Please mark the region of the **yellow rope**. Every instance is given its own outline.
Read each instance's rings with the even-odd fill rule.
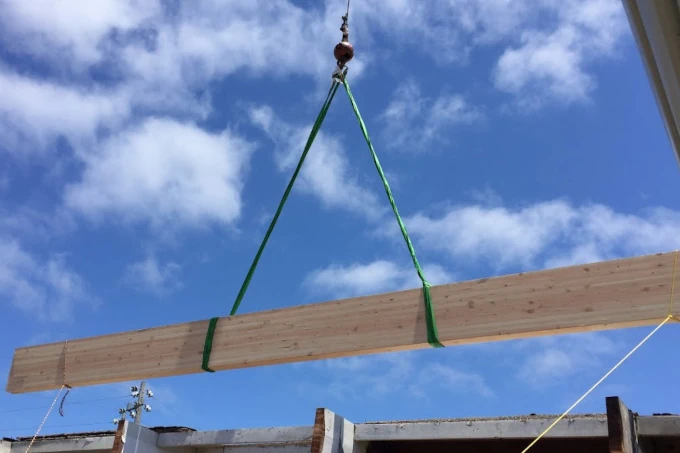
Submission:
[[[651,332],[630,351],[599,380],[574,403],[536,438],[521,452],[525,453],[542,438],[561,420],[567,415],[611,374],[648,340],[664,325],[671,320],[680,321],[673,314],[673,304],[676,269],[678,258],[678,251],[676,250],[672,275],[672,279],[670,292],[669,313],[667,317]]]
[[[66,384],[66,355],[68,343],[67,339],[64,345],[64,360],[63,379],[63,383],[47,412],[45,416],[39,426],[36,432],[32,438],[25,452],[28,453],[34,442],[52,411],[62,392],[65,388],[69,389],[66,394],[67,394],[71,387],[70,385]],[[62,406],[64,401],[62,400]],[[60,411],[62,409],[60,405]],[[64,396],[65,400],[66,395]]]
[[[34,442],[41,430],[43,426],[50,414],[60,395],[62,391],[65,387],[63,384],[56,396],[46,414],[38,428],[38,429],[29,444],[25,452],[26,453],[29,451]]]

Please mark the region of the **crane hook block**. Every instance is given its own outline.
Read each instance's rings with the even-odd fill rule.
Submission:
[[[334,49],[334,56],[337,61],[338,68],[343,68],[345,64],[353,58],[354,54],[354,50],[353,46],[349,42],[349,36],[347,20],[347,14],[341,18],[343,18],[343,23],[340,29],[343,33],[341,42],[336,45]]]

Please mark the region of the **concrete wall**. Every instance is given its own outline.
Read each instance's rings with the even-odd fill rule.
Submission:
[[[29,453],[410,453],[489,452],[519,453],[552,422],[555,416],[535,416],[480,419],[397,421],[353,424],[328,409],[317,409],[314,426],[237,429],[206,431],[169,428],[154,430],[121,421],[114,435],[112,431],[53,436],[35,441]],[[616,396],[607,399],[607,413],[572,416],[565,418],[532,447],[531,453],[573,453],[608,452],[610,446],[620,452],[619,444],[624,440],[641,443],[643,453],[680,453],[680,416],[635,416],[635,423],[630,423],[624,414],[632,414]],[[0,442],[0,453],[24,453],[28,445],[28,439],[12,442]]]
[[[31,445],[30,453],[70,453],[76,451],[82,453],[110,453],[113,445],[114,435],[101,436],[83,437],[72,439],[47,439],[49,440],[38,439]],[[19,441],[12,443],[9,453],[25,453],[31,441]],[[1,449],[0,453],[3,453]]]
[[[463,452],[486,453],[521,453],[533,439],[498,439],[496,440],[460,440],[438,441],[376,441],[369,444],[366,453],[442,453]],[[604,438],[555,439],[545,438],[541,439],[530,449],[530,453],[609,453],[608,438]],[[642,439],[642,452],[647,453],[680,453],[680,438],[676,437]]]
[[[388,442],[371,442],[366,453],[440,453],[463,452],[486,453],[521,453],[532,440],[505,439],[501,440],[444,441],[410,441]],[[609,453],[607,438],[597,438],[595,439],[541,439],[530,449],[530,453]]]
[[[244,430],[226,430],[218,432],[205,432],[171,433],[159,434],[149,429],[132,424],[128,424],[122,431],[123,447],[121,453],[264,453],[310,453],[309,441],[297,441],[301,430],[294,428],[290,429],[280,428]],[[190,443],[195,442],[198,446],[194,447],[182,446],[185,442]],[[291,442],[284,442],[288,436]],[[269,441],[277,441],[273,444],[269,444]]]
[[[123,448],[121,453],[166,453],[162,450],[156,446],[158,435],[157,433],[146,428],[138,425],[127,423],[124,428],[122,434]]]
[[[195,453],[196,448],[184,448],[166,449],[157,446],[159,437],[159,434],[154,431],[138,425],[127,423],[122,433],[123,446],[122,453]]]

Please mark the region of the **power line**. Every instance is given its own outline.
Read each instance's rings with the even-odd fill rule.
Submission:
[[[45,399],[50,400],[53,398],[53,394],[52,396],[46,394],[38,393],[27,393],[20,395],[16,395],[16,397],[27,398],[29,397],[34,398]],[[14,397],[14,395],[13,394],[10,398]]]
[[[87,404],[95,402],[102,401],[117,399],[126,398],[129,396],[127,395],[120,396],[100,398],[98,399],[83,400],[72,402],[68,402],[69,405],[78,405]],[[9,411],[0,411],[0,414],[3,414],[21,412],[35,410],[47,409],[50,406],[42,406],[40,407],[24,408],[8,410]]]

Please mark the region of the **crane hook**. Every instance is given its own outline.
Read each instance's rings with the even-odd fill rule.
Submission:
[[[347,19],[348,21],[348,14],[342,16],[343,23],[340,29],[342,32],[342,40],[335,46],[334,51],[334,55],[337,61],[338,68],[342,69],[348,61],[349,62],[353,57],[354,55],[354,50],[353,46],[349,43],[348,36],[349,36]]]

